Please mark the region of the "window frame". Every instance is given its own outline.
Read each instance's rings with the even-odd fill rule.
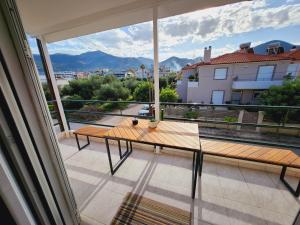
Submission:
[[[228,74],[228,67],[220,67],[218,68],[214,68],[214,75],[213,80],[227,80]],[[218,70],[219,69],[226,69],[225,79],[224,77],[224,79],[220,79],[216,78],[216,70]]]
[[[264,65],[259,65],[257,69],[256,77],[256,81],[272,81],[274,78],[274,76],[276,68],[277,65],[275,64],[266,64]],[[258,80],[258,78],[259,72],[261,67],[266,67],[267,66],[273,66],[273,68],[272,75],[270,80]]]
[[[212,100],[213,100],[213,93],[216,91],[223,92],[223,95],[222,104],[224,104],[225,94],[225,90],[220,90],[216,89],[218,90],[212,90],[211,95],[211,102],[210,100],[211,104],[214,104]]]

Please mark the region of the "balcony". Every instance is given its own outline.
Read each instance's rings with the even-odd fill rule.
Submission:
[[[258,81],[260,80],[251,81],[239,80],[237,81],[233,81],[232,88],[233,89],[239,89],[256,90],[267,89],[271,87],[272,86],[278,86],[282,85],[283,81],[281,80],[264,80]]]
[[[188,88],[194,88],[198,87],[199,83],[198,81],[188,81]]]
[[[77,150],[76,142],[73,137],[60,139],[60,147],[69,179],[80,211],[83,224],[109,224],[120,206],[127,192],[133,192],[159,202],[163,203],[191,212],[192,224],[271,224],[275,225],[284,224],[291,224],[299,208],[300,204],[281,183],[278,175],[271,172],[274,168],[263,165],[246,163],[238,160],[226,160],[220,161],[213,157],[205,158],[202,177],[198,181],[195,201],[190,197],[192,154],[187,153],[183,155],[179,153],[165,149],[159,154],[154,154],[152,146],[146,147],[142,145],[134,145],[134,151],[114,176],[111,176],[105,146],[100,140],[91,142],[91,145],[80,151]],[[117,146],[112,146],[112,159],[116,160],[118,156]],[[210,141],[204,147],[220,145],[219,141]],[[298,180],[289,176],[289,181],[296,184]]]

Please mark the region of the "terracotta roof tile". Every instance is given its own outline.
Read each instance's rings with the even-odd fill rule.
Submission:
[[[206,65],[228,64],[240,63],[257,62],[271,61],[288,60],[300,60],[300,49],[295,50],[287,52],[276,55],[263,55],[251,53],[247,53],[238,51],[232,53],[228,53],[211,59],[211,61],[207,63],[201,61],[201,62],[194,64],[185,66],[182,70],[194,69],[199,66]]]
[[[289,59],[296,60],[300,60],[300,49],[296,49],[294,50],[280,54],[280,56],[288,57]]]
[[[232,52],[234,53],[230,53],[219,56],[215,58],[212,58],[210,64],[214,65],[215,64],[223,64],[242,63],[253,62],[272,61],[284,60],[288,59],[284,56],[274,55],[262,55],[250,53],[236,52]]]

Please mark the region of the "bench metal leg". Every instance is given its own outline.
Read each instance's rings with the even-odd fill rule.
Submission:
[[[203,152],[199,153],[201,154],[200,159],[199,173],[200,178],[202,174],[203,162],[204,156]]]
[[[78,150],[81,150],[90,144],[90,141],[88,136],[86,136],[87,140],[87,144],[83,145],[85,146],[80,146],[79,139],[78,140],[78,136],[79,135],[75,134],[76,142],[77,142]]]
[[[131,154],[133,150],[132,146],[132,142],[130,140],[130,154]]]
[[[197,179],[198,175],[197,175],[199,168],[200,164],[199,166],[200,162],[200,155],[201,153],[199,152],[194,153],[196,154],[196,158],[193,159],[193,162],[195,159],[195,167],[192,172],[193,172],[192,176],[193,180],[192,187],[192,197],[194,200],[195,196],[196,190]],[[194,161],[193,164],[194,166]]]
[[[284,178],[286,173],[287,167],[285,166],[283,166],[282,169],[280,176],[280,179],[287,188],[295,197],[299,197],[300,193],[300,180],[299,180],[296,190],[294,190],[291,186]]]
[[[195,164],[195,157],[196,159],[195,155],[196,157],[196,152],[194,150],[193,155],[193,165],[192,169],[194,172]]]

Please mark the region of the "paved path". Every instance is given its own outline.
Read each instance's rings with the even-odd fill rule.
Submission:
[[[95,122],[98,124],[112,125],[116,125],[125,117],[118,116],[114,116],[109,115],[105,116],[101,119]],[[123,114],[138,115],[139,109],[140,111],[143,107],[143,104],[130,104],[127,109],[123,110],[122,113]],[[83,126],[87,126],[84,124],[74,123],[70,123],[70,128],[73,130],[77,129]],[[120,113],[119,109],[112,112],[118,114]],[[59,131],[59,128],[58,129]]]
[[[97,121],[96,123],[99,124],[116,125],[122,120],[124,119],[124,117],[118,116],[113,116],[107,115],[109,116],[104,116],[102,119]],[[139,109],[140,111],[143,107],[143,105],[141,104],[130,104],[127,109],[123,110],[122,113],[123,114],[138,115]],[[119,112],[121,111],[117,110],[112,113],[117,113],[115,114],[121,113]]]

